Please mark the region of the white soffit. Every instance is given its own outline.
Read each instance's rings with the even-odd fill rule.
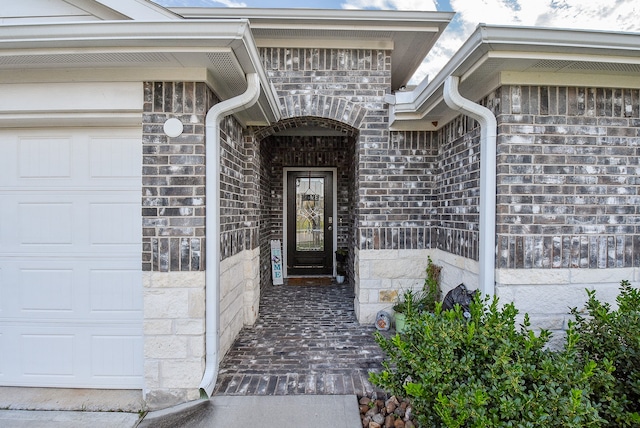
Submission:
[[[248,18],[257,47],[290,48],[378,49],[391,50],[392,86],[395,89],[405,85],[413,75],[453,17],[455,13],[444,12],[358,10],[303,9],[208,8],[173,8],[171,10],[187,19],[232,18]]]
[[[150,75],[157,76],[158,70],[167,69],[173,76],[178,68],[191,70],[198,68],[206,69],[207,82],[222,101],[243,93],[246,88],[245,73],[256,72],[261,76],[262,91],[260,101],[248,111],[237,114],[243,124],[267,124],[276,119],[279,110],[277,98],[261,66],[246,20],[232,20],[188,22],[183,20],[170,22],[137,22],[131,21],[9,26],[0,26],[0,71],[5,70],[72,70],[113,69],[115,75],[119,69],[137,69],[137,79],[144,75],[144,70],[148,70]]]
[[[458,114],[447,107],[442,99],[443,83],[448,75],[461,76],[460,91],[466,98],[477,101],[499,86],[507,84],[584,86],[640,88],[640,35],[629,33],[610,33],[591,31],[506,27],[492,27],[480,26],[440,73],[430,82],[423,81],[414,91],[396,94],[396,103],[390,129],[399,130],[438,129]]]

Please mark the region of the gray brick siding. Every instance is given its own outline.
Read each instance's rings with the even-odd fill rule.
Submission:
[[[494,95],[502,100],[496,115],[499,123],[497,190],[497,223],[498,267],[511,268],[599,268],[640,266],[640,182],[637,178],[640,172],[640,145],[639,90],[568,87],[504,86]]]
[[[205,118],[207,112],[218,100],[205,83],[181,82],[147,82],[144,86],[143,141],[143,193],[142,197],[143,225],[143,271],[199,271],[205,269],[204,251],[205,247]],[[245,177],[247,156],[242,128],[231,116],[221,122],[221,202],[221,256],[226,258],[257,242],[257,229],[254,224],[254,234],[247,227],[247,211],[246,184],[249,180]],[[180,119],[184,126],[183,134],[174,138],[167,137],[163,131],[163,125],[166,120],[174,117]]]

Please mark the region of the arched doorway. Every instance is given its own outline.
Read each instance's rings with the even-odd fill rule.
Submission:
[[[258,130],[260,169],[260,238],[261,254],[269,254],[271,240],[279,240],[283,243],[284,273],[286,278],[309,275],[334,276],[336,272],[335,251],[342,248],[352,255],[355,234],[357,149],[358,130],[344,123],[330,119],[314,117],[298,117],[283,120],[270,128]],[[268,284],[271,278],[269,257],[262,257],[262,284]],[[352,258],[345,264],[353,270]],[[354,278],[347,272],[347,278]]]

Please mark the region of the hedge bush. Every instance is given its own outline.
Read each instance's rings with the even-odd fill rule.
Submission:
[[[543,330],[537,335],[531,330],[528,316],[524,316],[524,325],[516,329],[516,317],[518,312],[513,304],[499,306],[497,297],[493,299],[476,297],[470,308],[471,320],[466,320],[459,307],[443,313],[441,304],[437,305],[434,313],[425,313],[408,319],[406,333],[386,338],[378,333],[375,338],[388,357],[383,372],[371,374],[371,382],[393,393],[410,398],[419,422],[425,427],[576,427],[601,426],[607,422],[599,415],[599,404],[593,400],[592,380],[597,379],[598,386],[613,382],[612,365],[597,363],[581,356],[579,352],[580,335],[572,323],[567,332],[567,343],[563,351],[553,352],[545,348],[551,333]]]
[[[594,361],[598,364],[613,367],[613,378],[596,376],[591,381],[596,401],[601,405],[600,414],[606,420],[609,427],[640,427],[640,290],[632,288],[628,281],[622,281],[617,299],[617,309],[613,311],[610,304],[600,302],[596,297],[595,291],[587,291],[588,299],[584,314],[575,308],[570,311],[575,317],[576,347],[583,361]]]

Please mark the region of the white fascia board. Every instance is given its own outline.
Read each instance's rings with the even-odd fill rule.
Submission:
[[[117,21],[79,22],[48,24],[10,25],[0,26],[0,49],[21,49],[79,47],[155,47],[166,46],[207,47],[227,46],[234,40],[241,39],[248,30],[248,21],[244,19],[231,20],[154,22],[138,21]]]
[[[14,69],[0,70],[0,83],[47,83],[70,82],[134,82],[157,81],[175,82],[188,81],[195,82],[211,80],[207,70],[201,67],[188,68],[174,67],[141,68],[137,67],[120,67],[116,68],[74,68],[52,69],[22,69],[17,73]]]
[[[384,50],[392,50],[396,47],[393,41],[368,40],[320,39],[306,40],[308,39],[300,39],[293,41],[289,39],[267,38],[260,38],[255,44],[261,48],[290,48],[294,47],[298,48],[315,49],[361,49]]]
[[[97,3],[99,3],[119,13],[128,17],[133,20],[142,21],[152,21],[175,20],[183,19],[182,18],[169,10],[157,4],[147,0],[93,0]]]
[[[395,24],[383,25],[366,25],[355,27],[351,24],[335,23],[324,23],[313,20],[318,23],[294,22],[286,24],[287,29],[292,30],[296,29],[311,30],[336,31],[345,30],[376,31],[405,32],[432,33],[437,33],[440,28],[432,26],[399,25]],[[251,25],[253,29],[282,29],[283,25],[279,23],[256,22]]]
[[[611,74],[601,74],[592,72],[576,73],[569,73],[519,72],[505,71],[500,73],[499,85],[517,85],[552,86],[568,86],[610,88],[640,89],[640,79],[636,76],[624,76],[616,75],[614,79]]]
[[[320,21],[324,22],[331,21],[337,23],[341,21],[348,21],[354,23],[376,22],[376,26],[382,22],[387,21],[396,25],[405,22],[423,22],[448,24],[455,17],[455,12],[411,11],[388,10],[322,9],[292,8],[209,8],[187,7],[185,8],[170,8],[171,11],[185,18],[193,19],[212,18],[221,18],[246,17],[250,19],[266,20],[274,22],[298,22],[302,20]]]
[[[640,53],[640,34],[636,33],[615,32],[590,30],[563,29],[532,27],[494,26],[480,25],[476,31],[482,31],[484,42],[492,44],[492,50],[506,50],[499,45],[515,46],[524,53],[532,47],[536,50],[546,52],[556,52],[561,48],[571,53],[575,48],[585,52],[597,53],[606,56],[615,52],[631,53],[630,52]]]

